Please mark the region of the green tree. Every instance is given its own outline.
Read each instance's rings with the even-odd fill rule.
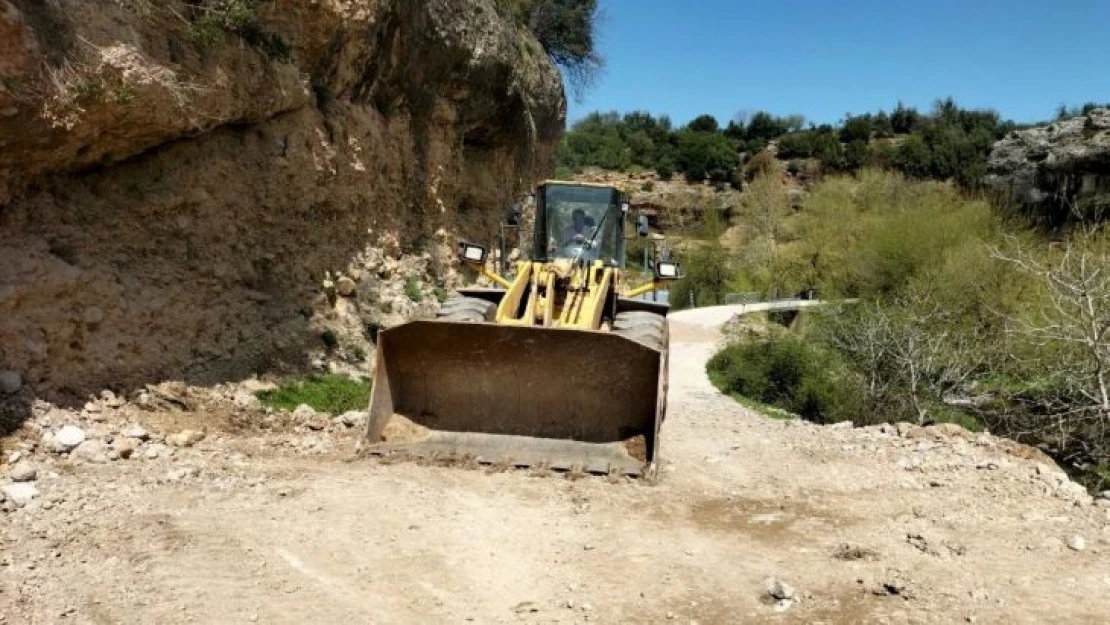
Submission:
[[[684,130],[677,135],[677,148],[678,152],[677,167],[690,182],[700,182],[708,178],[715,181],[727,182],[739,164],[739,157],[729,141],[722,134]]]
[[[893,132],[898,135],[907,134],[911,133],[918,129],[921,122],[921,114],[914,108],[904,106],[900,101],[891,115],[891,123]]]
[[[865,143],[870,140],[872,132],[872,120],[869,114],[854,116],[848,115],[840,131],[840,140],[844,143],[850,143],[860,141]]]
[[[694,132],[702,132],[715,133],[719,131],[719,124],[715,117],[708,114],[704,114],[698,116],[688,124],[687,129]]]

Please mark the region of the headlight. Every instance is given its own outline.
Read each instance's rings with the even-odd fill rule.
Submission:
[[[679,279],[681,276],[679,265],[677,263],[665,262],[659,262],[656,266],[656,278],[662,280],[672,280]]]
[[[479,263],[484,263],[486,256],[486,249],[481,246],[463,242],[459,246],[459,255],[462,260],[466,262]]]

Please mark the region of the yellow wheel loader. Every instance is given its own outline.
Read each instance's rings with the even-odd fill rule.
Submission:
[[[659,432],[666,410],[669,338],[666,304],[640,298],[680,276],[677,264],[654,262],[652,278],[635,289],[626,284],[625,231],[629,220],[627,199],[615,188],[601,185],[550,181],[540,184],[535,193],[534,244],[528,259],[516,262],[511,280],[486,267],[486,248],[465,243],[459,246],[460,259],[490,278],[498,288],[467,288],[443,304],[436,319],[414,321],[380,332],[368,423],[362,446],[369,454],[466,460],[510,466],[641,476],[653,473],[658,460]]]

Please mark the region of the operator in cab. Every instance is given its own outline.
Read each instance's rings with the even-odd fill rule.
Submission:
[[[576,241],[576,237],[580,236],[586,239],[593,235],[593,220],[587,216],[582,209],[575,209],[572,213],[572,223],[565,228],[559,240],[559,245],[564,246]]]

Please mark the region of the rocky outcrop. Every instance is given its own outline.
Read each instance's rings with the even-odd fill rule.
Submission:
[[[1110,218],[1110,109],[1095,109],[1082,116],[1026,130],[1012,132],[994,146],[989,162],[988,184],[1007,194],[1033,214],[1055,223],[1066,221],[1076,211],[1087,217]]]
[[[0,0],[0,368],[21,374],[24,393],[57,398],[107,387],[122,389],[172,377],[201,382],[245,376],[279,361],[304,361],[320,341],[319,318],[336,315],[334,300],[321,285],[338,275],[356,283],[348,307],[365,322],[385,308],[380,301],[411,280],[430,294],[430,278],[449,281],[452,235],[485,237],[510,200],[549,167],[562,130],[566,111],[560,77],[532,36],[499,14],[493,0],[279,0],[42,2],[38,0]],[[411,265],[432,276],[399,275]]]

